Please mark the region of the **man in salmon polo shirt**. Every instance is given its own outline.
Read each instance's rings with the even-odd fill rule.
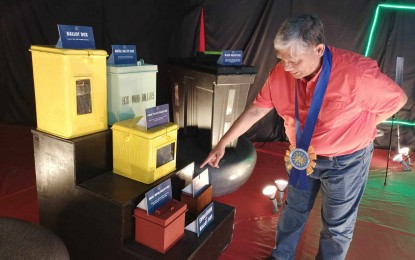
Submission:
[[[323,226],[320,235],[319,247],[316,259],[344,259],[352,238],[359,203],[364,192],[373,151],[373,141],[376,134],[376,125],[395,114],[407,102],[407,97],[401,88],[379,70],[376,62],[361,55],[325,45],[323,24],[316,16],[309,14],[298,14],[286,19],[276,34],[274,45],[279,61],[269,74],[268,79],[252,104],[248,106],[218,143],[200,166],[201,168],[208,164],[216,168],[225,152],[226,145],[247,131],[251,126],[274,108],[283,119],[287,136],[291,145],[286,154],[285,161],[289,176],[289,181],[287,198],[283,206],[277,227],[276,247],[272,252],[272,259],[294,259],[295,250],[318,191],[321,191],[322,199],[321,219]]]

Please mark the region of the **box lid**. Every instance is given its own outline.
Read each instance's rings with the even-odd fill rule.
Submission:
[[[30,49],[30,51],[44,52],[57,54],[68,55],[88,55],[93,56],[91,55],[100,56],[108,56],[106,51],[105,50],[87,49],[72,49],[58,48],[52,45],[48,46],[44,45],[45,46],[39,45],[32,45]]]
[[[152,214],[147,214],[146,210],[144,210],[139,208],[135,208],[134,213],[135,217],[138,217],[144,219],[161,226],[167,226],[176,219],[187,210],[187,204],[183,202],[172,199],[160,207]]]
[[[215,62],[199,62],[192,58],[172,58],[168,60],[169,65],[174,65],[191,69],[216,75],[238,75],[247,74],[256,75],[257,71],[256,67],[247,65],[237,66],[226,66],[220,65]]]
[[[118,74],[131,73],[152,72],[157,72],[157,65],[148,64],[145,64],[141,65],[134,66],[124,65],[107,65],[107,73],[114,73]],[[139,63],[138,61],[137,64]]]
[[[167,133],[178,129],[178,125],[174,123],[170,122],[169,122],[165,124],[148,129],[147,129],[143,126],[138,126],[137,123],[143,117],[139,116],[141,117],[137,117],[126,120],[115,122],[112,126],[112,130],[114,131],[115,130],[122,131],[127,133],[136,135],[147,139],[153,139]]]

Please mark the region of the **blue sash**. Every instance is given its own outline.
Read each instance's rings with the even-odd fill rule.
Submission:
[[[322,70],[318,80],[316,86],[312,99],[311,103],[305,123],[304,128],[302,131],[299,117],[298,98],[298,80],[296,80],[295,91],[295,108],[296,130],[296,148],[300,148],[308,152],[308,150],[317,120],[321,107],[328,83],[330,76],[332,65],[332,56],[330,50],[326,45],[323,58]],[[307,175],[305,170],[300,170],[293,167],[290,172],[289,181],[290,184],[301,189],[307,189]]]

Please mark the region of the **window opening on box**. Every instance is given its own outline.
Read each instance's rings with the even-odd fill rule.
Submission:
[[[234,105],[235,97],[236,90],[234,89],[230,89],[228,93],[227,101],[226,116],[228,116],[232,114]]]
[[[157,157],[156,168],[160,168],[159,167],[164,165],[171,161],[173,161],[175,157],[174,150],[175,152],[175,143],[172,143],[157,149]]]
[[[91,91],[91,84],[90,79],[84,79],[80,80],[76,80],[76,90],[77,110],[77,114],[80,115],[85,114],[92,113]]]

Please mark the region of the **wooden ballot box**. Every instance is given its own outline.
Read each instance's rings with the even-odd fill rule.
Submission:
[[[165,253],[177,242],[184,236],[185,213],[187,209],[187,205],[185,203],[172,199],[160,207],[152,214],[147,214],[147,211],[139,208],[134,208],[134,214],[136,222],[135,229],[135,240],[139,243],[143,244],[161,253]]]
[[[211,203],[212,199],[212,185],[208,185],[201,193],[194,197],[190,194],[183,192],[181,194],[181,201],[187,204],[188,208],[188,214],[191,218],[195,218],[202,212],[205,207]]]

